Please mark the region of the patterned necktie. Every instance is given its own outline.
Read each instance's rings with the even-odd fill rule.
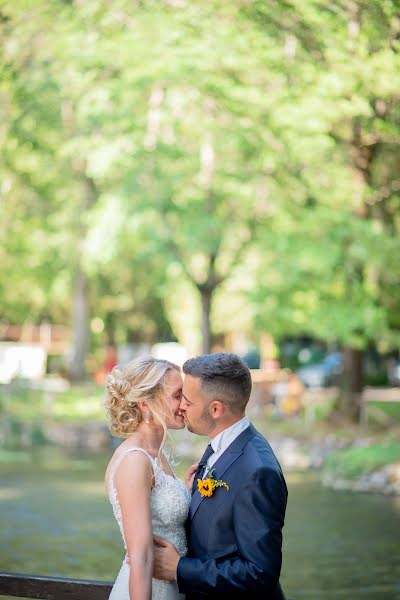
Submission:
[[[204,468],[208,465],[207,464],[208,460],[213,453],[214,453],[214,449],[212,447],[209,443],[199,463],[196,471],[195,474],[193,482],[192,493],[194,493],[197,488],[197,479],[202,477]]]

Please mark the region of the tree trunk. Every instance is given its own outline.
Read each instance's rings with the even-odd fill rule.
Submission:
[[[73,381],[83,381],[86,376],[86,371],[85,360],[88,347],[88,313],[87,286],[86,277],[80,266],[78,266],[75,275],[73,286],[72,323],[72,334],[73,338],[72,347],[72,358],[70,368],[70,376]]]
[[[341,397],[341,404],[342,412],[348,416],[351,420],[358,421],[360,417],[361,410],[362,394],[364,386],[363,359],[363,351],[350,347],[345,347],[343,352],[344,358],[344,364]]]
[[[81,191],[78,204],[79,209],[75,212],[74,231],[76,242],[74,259],[71,263],[75,269],[73,277],[72,304],[72,356],[70,366],[70,378],[75,381],[83,381],[86,377],[85,359],[89,344],[89,310],[87,296],[87,278],[81,267],[81,257],[88,228],[85,224],[85,217],[87,212],[95,203],[99,195],[95,182],[87,173],[87,162],[82,153],[78,152],[72,156],[70,165],[71,173],[75,181],[80,185]],[[81,133],[75,123],[76,107],[71,99],[65,99],[61,106],[61,116],[66,140],[73,139]]]
[[[202,353],[207,354],[211,352],[211,335],[210,316],[211,306],[212,292],[207,289],[200,289],[201,299],[201,324],[202,346]]]

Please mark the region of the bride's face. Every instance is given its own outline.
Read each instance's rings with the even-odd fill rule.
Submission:
[[[183,415],[180,410],[180,404],[182,396],[182,391],[183,381],[179,372],[175,369],[171,369],[166,372],[164,384],[165,394],[163,398],[166,404],[167,412],[168,415],[165,422],[168,429],[182,429],[185,427],[185,423]]]

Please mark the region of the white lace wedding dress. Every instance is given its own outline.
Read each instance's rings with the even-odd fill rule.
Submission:
[[[151,494],[152,525],[153,533],[173,543],[182,557],[187,551],[184,525],[187,518],[191,495],[181,480],[164,472],[158,460],[152,457],[143,449],[138,447],[128,449],[119,456],[111,467],[108,482],[108,493],[115,517],[119,525],[126,550],[126,545],[121,514],[121,510],[114,482],[115,472],[123,459],[129,452],[139,451],[145,454],[151,462],[154,474],[154,484]],[[177,582],[169,582],[152,579],[152,600],[182,600],[186,597],[178,592]],[[109,600],[130,600],[129,589],[129,579],[130,567],[125,558],[112,590]]]

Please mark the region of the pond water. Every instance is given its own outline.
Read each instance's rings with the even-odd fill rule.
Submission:
[[[25,456],[25,461],[0,464],[0,570],[46,575],[111,580],[115,578],[123,558],[123,550],[119,532],[106,496],[102,477],[110,454],[91,456],[67,456],[52,448]],[[287,597],[294,600],[326,600],[341,599],[400,600],[400,498],[334,492],[321,487],[316,475],[292,475],[287,476],[289,491],[289,501],[286,526],[284,532],[284,561],[281,581]]]

